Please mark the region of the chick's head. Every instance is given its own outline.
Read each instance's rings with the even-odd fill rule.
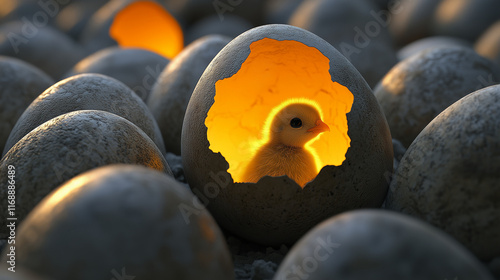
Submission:
[[[270,134],[270,141],[277,144],[281,144],[294,147],[303,147],[308,142],[314,138],[320,133],[331,130],[328,125],[323,122],[317,109],[310,105],[304,104],[292,104],[285,107],[277,113],[272,122]]]

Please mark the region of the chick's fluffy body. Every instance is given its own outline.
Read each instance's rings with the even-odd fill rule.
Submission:
[[[248,182],[258,182],[259,179],[266,175],[275,177],[286,175],[302,186],[311,180],[316,176],[316,170],[313,156],[304,147],[295,147],[278,144],[269,143],[261,148],[247,167],[246,180]]]
[[[313,155],[305,148],[305,144],[310,141],[320,133],[329,129],[327,125],[323,123],[317,110],[310,105],[304,104],[292,104],[284,108],[278,113],[274,117],[269,133],[270,140],[261,147],[259,149],[247,166],[244,175],[244,181],[256,183],[260,179],[266,175],[275,177],[285,175],[292,179],[302,187],[317,175],[317,167]],[[300,120],[300,125],[291,125],[292,120]]]

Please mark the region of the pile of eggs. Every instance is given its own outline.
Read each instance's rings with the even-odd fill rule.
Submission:
[[[492,0],[436,0],[411,1],[326,0],[188,1],[167,0],[59,1],[8,0],[0,9],[0,219],[0,279],[36,280],[159,279],[484,279],[500,279],[500,99],[500,4]],[[254,272],[247,278],[235,273],[236,256],[226,240],[232,235],[251,246],[290,247],[283,260],[278,260],[265,278]]]

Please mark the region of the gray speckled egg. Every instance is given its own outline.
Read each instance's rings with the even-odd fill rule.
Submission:
[[[18,58],[27,62],[39,68],[56,80],[60,79],[64,73],[68,71],[73,65],[83,58],[84,53],[82,48],[63,33],[47,25],[41,27],[28,20],[24,21],[14,21],[0,26],[0,55],[4,55]]]
[[[392,171],[393,153],[391,138],[385,118],[369,86],[350,62],[328,43],[317,36],[305,30],[287,25],[268,25],[250,29],[227,44],[212,61],[201,77],[191,97],[183,124],[181,149],[185,175],[190,186],[211,212],[221,226],[240,236],[258,243],[267,244],[293,243],[316,224],[333,215],[347,210],[366,207],[380,207],[386,194],[388,183],[384,175]],[[267,116],[272,116],[271,109],[295,98],[308,100],[323,108],[325,120],[332,128],[333,133],[317,140],[318,148],[318,158],[328,162],[314,179],[302,188],[287,176],[270,177],[265,175],[256,183],[249,183],[235,176],[252,156],[249,150],[253,147],[251,141],[259,137]],[[340,134],[341,127],[348,128],[346,134]],[[336,117],[329,121],[326,116],[334,113]],[[331,142],[327,141],[337,135],[344,135]],[[344,113],[348,106],[351,112]],[[349,138],[349,147],[344,146]],[[259,58],[269,59],[260,62]],[[334,150],[337,156],[331,155]],[[348,100],[349,95],[354,99]]]
[[[336,216],[324,222],[313,229],[294,245],[281,264],[273,280],[298,279],[313,279],[317,280],[336,279],[354,280],[361,279],[371,279],[375,280],[398,279],[418,280],[423,279],[463,279],[494,280],[486,268],[468,251],[452,238],[432,226],[407,216],[383,210],[357,210]]]
[[[500,96],[500,84],[482,89],[468,95],[452,105],[435,118],[419,135],[408,149],[401,161],[392,181],[386,202],[387,208],[403,212],[422,219],[444,230],[461,242],[482,260],[487,260],[500,256],[500,244],[498,240],[500,233],[500,190],[499,186],[500,176]]]
[[[0,149],[3,150],[10,133],[17,121],[24,111],[37,96],[54,83],[50,77],[37,68],[18,59],[8,57],[0,56]]]
[[[171,171],[161,152],[154,143],[143,131],[128,120],[108,112],[93,110],[84,110],[65,114],[50,120],[39,126],[17,142],[2,159],[0,163],[0,170],[3,174],[7,174],[9,166],[15,166],[16,206],[16,216],[19,222],[32,210],[35,205],[54,189],[67,180],[81,173],[96,167],[116,163],[126,163],[142,165],[162,171],[171,175]],[[8,230],[6,226],[7,203],[1,203],[1,221],[0,238],[5,238]],[[1,201],[7,201],[8,189],[8,179],[6,175],[1,181],[0,196]]]
[[[109,47],[91,55],[76,64],[70,72],[65,75],[69,76],[84,73],[97,73],[109,76],[122,82],[129,87],[142,99],[146,101],[149,94],[157,78],[169,62],[167,58],[150,51],[142,49],[113,47]]]
[[[83,173],[62,185],[38,205],[19,228],[17,238],[17,264],[20,269],[29,269],[41,275],[50,277],[56,280],[64,280],[111,279],[117,275],[126,275],[144,280],[171,279],[203,279],[224,280],[234,279],[232,261],[224,238],[217,225],[206,209],[202,207],[197,209],[199,213],[191,217],[190,224],[186,222],[178,206],[192,203],[196,199],[190,191],[170,177],[157,171],[140,166],[122,165],[112,165]]]
[[[55,84],[46,90],[31,103],[21,116],[12,130],[5,147],[3,154],[7,153],[9,149],[23,137],[38,126],[47,121],[60,115],[74,111],[83,110],[97,110],[106,111],[120,116],[132,122],[144,131],[155,143],[162,153],[166,152],[163,140],[158,126],[154,118],[148,108],[144,103],[135,93],[122,83],[112,78],[98,74],[80,74],[61,81]]]
[[[229,38],[216,35],[211,35],[199,39],[186,47],[164,70],[160,75],[152,90],[147,102],[147,104],[156,120],[159,126],[168,151],[175,153],[179,155],[181,151],[181,133],[183,120],[188,103],[192,93],[199,79],[208,65],[217,54],[230,40]]]
[[[398,61],[396,57],[396,52],[392,45],[392,40],[383,18],[381,21],[377,20],[384,16],[376,14],[379,10],[373,1],[357,0],[312,0],[308,1],[304,1],[296,10],[294,14],[290,19],[289,24],[305,29],[319,36],[336,48],[353,64],[372,88],[381,80],[384,76]],[[379,15],[375,18],[373,14]]]
[[[374,93],[384,112],[390,127],[392,136],[400,141],[407,147],[430,121],[446,108],[464,96],[478,89],[500,82],[500,68],[492,62],[482,57],[469,48],[460,47],[431,49],[421,52],[401,62],[394,67],[375,88]]]

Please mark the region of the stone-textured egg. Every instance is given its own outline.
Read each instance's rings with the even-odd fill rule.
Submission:
[[[3,174],[7,174],[10,166],[15,168],[16,204],[16,215],[18,222],[22,221],[38,202],[55,188],[67,180],[81,173],[96,167],[117,163],[125,163],[142,165],[162,171],[171,175],[171,171],[161,152],[154,143],[143,131],[128,120],[108,112],[93,110],[84,110],[65,114],[50,120],[39,126],[25,136],[13,146],[0,162],[0,170]],[[0,238],[5,238],[7,233],[6,220],[8,207],[7,203],[1,203],[0,221],[1,220]],[[0,187],[0,201],[7,201],[8,195],[9,178],[3,175]]]
[[[386,207],[423,219],[448,233],[461,242],[482,260],[489,260],[495,257],[500,257],[500,243],[498,242],[500,234],[500,184],[500,84],[482,89],[468,95],[452,105],[435,118],[419,135],[410,146],[401,161],[392,181],[386,202]]]
[[[166,152],[160,130],[154,118],[146,105],[133,91],[122,83],[110,77],[98,74],[80,74],[66,79],[55,84],[46,90],[31,103],[21,116],[12,130],[4,149],[3,155],[24,136],[37,127],[47,121],[60,115],[74,111],[83,110],[97,110],[106,111],[120,116],[132,122],[140,128],[152,139],[163,154]]]
[[[0,149],[3,150],[10,133],[17,121],[24,111],[37,96],[47,88],[51,86],[54,82],[49,76],[33,66],[15,58],[0,56]]]
[[[182,156],[185,174],[190,186],[208,208],[221,226],[249,240],[265,244],[293,243],[318,222],[333,215],[350,209],[366,207],[380,207],[387,191],[388,182],[384,176],[392,171],[393,155],[391,137],[385,118],[369,86],[350,62],[328,43],[312,33],[299,28],[286,25],[267,25],[247,31],[230,42],[212,61],[198,82],[187,108],[182,131]],[[331,127],[330,133],[325,132],[306,149],[314,154],[319,173],[315,179],[303,188],[286,176],[275,177],[265,176],[257,183],[244,183],[242,173],[255,152],[258,144],[265,139],[267,119],[273,116],[273,112],[290,102],[305,102],[324,113],[324,122]]]
[[[493,280],[487,269],[466,249],[452,238],[434,227],[410,217],[392,212],[380,210],[358,210],[336,216],[324,222],[313,229],[294,245],[281,264],[273,280],[298,279],[313,279],[317,280],[336,279],[350,280],[367,279],[379,280],[394,279],[420,280],[425,279],[464,279]]]
[[[297,9],[289,22],[292,25],[308,30],[322,38],[339,50],[356,68],[362,75],[371,87],[373,88],[398,61],[396,57],[396,52],[392,46],[392,40],[383,19],[384,15],[376,12],[378,10],[373,1],[359,0],[354,1],[350,0],[309,0],[303,2]]]
[[[181,137],[182,125],[185,113],[189,100],[198,81],[208,65],[217,54],[230,40],[229,38],[215,35],[211,35],[199,39],[186,47],[163,71],[158,78],[147,100],[147,104],[151,111],[159,126],[166,146],[168,151],[180,155],[181,149]]]
[[[466,47],[471,48],[472,44],[469,42],[459,38],[443,36],[434,36],[432,37],[427,37],[413,42],[405,46],[398,50],[397,55],[399,60],[401,61],[410,57],[420,52],[425,50],[434,48],[453,47]]]
[[[481,55],[494,61],[500,65],[500,20],[499,20],[485,31],[481,36],[476,42],[474,46],[475,50]]]
[[[65,76],[69,76],[84,73],[97,73],[109,76],[122,82],[129,87],[142,99],[146,101],[151,90],[157,78],[170,61],[166,58],[149,50],[128,48],[124,49],[119,47],[110,47],[97,52],[87,57],[74,66],[72,70]]]
[[[60,79],[64,73],[68,71],[72,66],[84,57],[84,53],[81,47],[63,33],[47,25],[40,27],[27,20],[25,21],[17,21],[8,23],[0,26],[0,55],[4,55],[14,57],[25,61],[39,68],[56,80]]]
[[[55,280],[65,280],[112,279],[120,275],[126,279],[156,280],[161,279],[210,279],[217,280],[234,279],[233,267],[230,254],[222,234],[216,223],[205,208],[198,208],[198,213],[187,220],[179,210],[180,205],[190,204],[196,199],[190,191],[170,177],[157,171],[143,167],[128,165],[111,165],[84,173],[70,180],[49,195],[36,207],[19,228],[17,235],[17,265],[19,269],[28,269],[40,275],[50,277]]]
[[[434,14],[431,24],[432,28],[431,32],[435,35],[442,35],[460,38],[473,42],[492,24],[496,21],[500,19],[500,15],[498,12],[500,9],[500,2],[493,0],[459,0],[444,0],[436,2],[440,2]]]
[[[446,108],[464,96],[478,89],[500,82],[500,68],[492,62],[474,52],[471,48],[454,47],[452,48],[440,48],[423,51],[401,62],[394,67],[375,88],[374,93],[384,112],[391,130],[392,137],[398,139],[407,147],[430,121]]]

